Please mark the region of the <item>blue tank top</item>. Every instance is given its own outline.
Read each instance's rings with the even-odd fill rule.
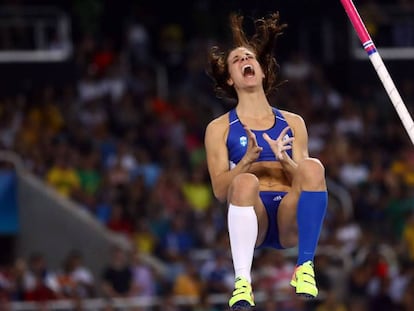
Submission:
[[[229,158],[230,168],[233,168],[243,157],[247,149],[248,140],[246,132],[236,113],[236,109],[235,108],[229,111],[229,131],[226,144],[227,146]],[[289,125],[279,110],[275,108],[272,108],[275,116],[275,121],[272,127],[266,130],[251,130],[256,135],[257,145],[263,148],[263,149],[258,158],[257,161],[278,161],[278,160],[271,149],[268,143],[262,138],[263,133],[267,133],[272,139],[277,139],[283,129]],[[294,137],[290,128],[286,134],[290,137]],[[292,158],[292,150],[287,150],[288,155]]]

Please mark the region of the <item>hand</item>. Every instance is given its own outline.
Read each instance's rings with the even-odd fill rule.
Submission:
[[[263,134],[263,138],[267,141],[275,155],[279,160],[285,160],[289,157],[286,151],[292,149],[292,142],[294,141],[294,137],[285,138],[286,133],[287,134],[289,127],[285,127],[281,132],[279,136],[276,140],[274,140],[266,133]]]
[[[244,157],[248,164],[255,162],[258,158],[260,154],[263,149],[262,147],[258,146],[256,138],[256,136],[250,129],[245,126],[244,127],[248,137],[248,141],[247,150]]]

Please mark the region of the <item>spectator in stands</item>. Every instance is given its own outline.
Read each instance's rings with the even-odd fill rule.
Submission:
[[[95,151],[92,151],[83,153],[81,156],[78,170],[77,171],[79,177],[80,185],[80,189],[84,195],[88,198],[94,197],[98,191],[102,181],[102,177],[99,164],[100,164],[100,159],[99,154]]]
[[[22,94],[17,95],[15,100],[11,99],[12,98],[0,100],[0,105],[3,107],[0,111],[0,148],[13,149],[16,141],[16,136],[19,132],[21,128],[24,114],[23,111],[25,104],[26,106],[27,97]]]
[[[408,215],[414,211],[414,199],[411,193],[411,188],[404,183],[402,179],[394,176],[389,176],[388,181],[388,185],[389,197],[386,202],[385,209],[385,214],[388,220],[388,225],[391,230],[391,238],[397,241],[401,240],[403,233],[406,219],[407,215]]]
[[[84,103],[80,108],[78,114],[78,120],[81,126],[85,128],[90,135],[98,137],[101,136],[101,132],[106,130],[104,129],[108,126],[109,118],[109,113],[105,106],[105,101],[102,99],[95,99]]]
[[[24,300],[31,301],[40,301],[53,300],[61,297],[60,293],[60,289],[56,274],[51,271],[47,266],[47,264],[43,254],[39,253],[35,253],[30,256],[29,261],[29,269],[25,271],[24,278]]]
[[[124,205],[120,202],[116,202],[112,207],[111,211],[111,215],[108,221],[107,226],[109,229],[115,232],[123,235],[128,238],[128,239],[132,237],[134,231],[133,224],[130,219],[127,215]]]
[[[61,270],[57,275],[57,281],[59,285],[60,291],[60,293],[64,299],[76,298],[77,297],[76,286],[76,282],[73,280],[71,275],[72,271],[72,266],[70,262],[66,259],[63,263]]]
[[[18,105],[23,105],[23,108],[27,109],[24,116],[21,127],[16,137],[20,152],[30,152],[31,149],[36,149],[40,146],[45,146],[59,134],[60,134],[65,125],[63,116],[58,106],[54,87],[49,86],[43,89],[40,96],[30,98],[35,103],[27,104],[25,99],[19,99]],[[20,101],[24,101],[21,104]]]
[[[69,198],[73,198],[77,193],[80,188],[80,180],[76,170],[74,159],[75,151],[70,149],[70,147],[66,142],[61,142],[57,144],[63,144],[57,150],[54,159],[54,163],[46,173],[46,179],[47,183],[57,190],[62,196]]]
[[[130,183],[126,186],[125,190],[125,194],[126,210],[134,222],[135,221],[147,217],[149,212],[148,209],[148,194],[150,191],[145,184],[143,176],[139,175],[132,179]]]
[[[108,158],[105,164],[109,169],[119,164],[123,169],[127,171],[130,176],[137,169],[139,164],[136,159],[134,150],[128,143],[128,141],[124,140],[120,140],[116,148],[116,154],[114,154]]]
[[[335,228],[333,234],[333,239],[335,244],[346,254],[352,255],[355,251],[361,238],[362,232],[361,227],[358,222],[355,221],[352,215],[348,215],[344,212],[338,214],[336,219]]]
[[[346,98],[346,100],[342,101],[342,104],[339,110],[339,115],[335,123],[335,130],[342,135],[350,139],[361,139],[360,136],[364,134],[365,127],[362,112],[360,108],[354,104],[350,98]]]
[[[200,270],[200,274],[204,282],[206,287],[206,291],[213,294],[225,294],[232,289],[233,283],[234,273],[232,268],[231,261],[229,260],[227,252],[217,250],[211,258],[205,261]]]
[[[11,276],[5,267],[0,267],[0,310],[2,310],[3,304],[10,301],[12,297],[13,288],[14,284],[12,279]]]
[[[220,250],[217,244],[218,239],[221,232],[226,226],[226,221],[225,216],[223,212],[222,207],[217,201],[213,201],[204,214],[199,215],[195,215],[196,220],[199,225],[196,230],[197,232],[196,234],[198,242],[201,247],[214,249],[215,250]]]
[[[127,255],[126,251],[118,247],[114,247],[111,252],[111,256],[110,261],[104,269],[103,269],[101,277],[101,289],[105,297],[110,298],[127,297],[131,294],[133,276],[130,262]]]
[[[404,256],[405,258],[401,259],[398,267],[396,272],[390,280],[389,293],[390,297],[395,305],[400,306],[402,305],[405,296],[412,289],[409,289],[410,284],[414,279],[414,261],[409,259]]]
[[[69,253],[67,257],[67,263],[70,273],[70,277],[75,284],[76,297],[83,298],[89,298],[94,297],[96,293],[95,285],[95,278],[91,271],[89,267],[85,266],[82,254],[78,251],[74,250]]]
[[[201,298],[205,289],[205,285],[200,277],[196,263],[191,260],[189,256],[185,256],[187,257],[182,257],[182,265],[183,269],[178,273],[173,282],[173,291],[174,295],[181,296],[194,299],[197,301]]]
[[[117,158],[112,166],[107,170],[105,178],[107,178],[110,187],[114,188],[119,187],[124,187],[129,183],[130,179],[130,174],[128,170],[122,165],[121,159]]]
[[[156,160],[151,158],[149,151],[144,148],[138,148],[136,155],[137,160],[139,165],[133,173],[133,178],[137,178],[142,176],[144,182],[144,186],[150,190],[154,187],[157,182],[162,169],[160,164]]]
[[[346,158],[339,171],[339,177],[341,182],[349,188],[352,189],[361,185],[367,182],[369,177],[369,169],[366,164],[362,160],[362,155],[364,151],[362,148],[348,144],[347,150],[348,150]],[[352,152],[348,151],[352,148]]]
[[[10,299],[13,301],[23,301],[25,297],[25,284],[24,282],[25,276],[27,272],[28,267],[27,266],[26,260],[25,260],[21,258],[16,258],[11,268],[11,272],[10,279],[13,288],[10,292]]]
[[[152,232],[149,224],[146,218],[142,217],[137,219],[132,239],[133,239],[133,243],[138,252],[149,255],[152,255],[156,249],[159,242],[159,238]]]
[[[158,294],[157,281],[157,276],[153,268],[147,263],[142,260],[142,255],[139,250],[135,250],[132,256],[131,270],[132,272],[132,283],[131,288],[130,295],[134,297],[138,296],[145,297],[154,297]]]
[[[160,250],[162,258],[170,263],[174,263],[182,260],[195,245],[194,237],[189,229],[189,220],[188,215],[184,213],[180,213],[175,215],[171,218],[170,227],[165,236],[161,239],[160,244]]]
[[[414,152],[411,148],[407,147],[407,148],[401,150],[401,151],[393,160],[390,167],[390,173],[396,178],[400,178],[407,186],[412,187],[414,186]]]
[[[133,13],[133,19],[129,24],[127,28],[127,41],[126,50],[130,59],[131,65],[135,67],[139,67],[150,63],[152,57],[150,51],[151,42],[151,38],[147,28],[141,21],[143,18],[143,16],[135,16],[143,14],[140,9],[136,9]]]
[[[192,169],[191,175],[188,181],[184,182],[182,186],[182,190],[185,198],[191,209],[193,209],[196,214],[202,215],[206,213],[206,209],[210,206],[213,200],[213,195],[212,190],[207,177],[207,172],[204,166],[200,165]]]
[[[407,214],[404,227],[402,234],[402,241],[404,248],[404,253],[406,253],[408,258],[413,261],[414,261],[414,211],[411,211]]]
[[[188,206],[182,192],[182,186],[181,186],[185,176],[184,172],[177,167],[172,169],[164,169],[160,175],[153,189],[152,194],[154,195],[152,199],[157,202],[162,206],[164,212],[168,217],[172,217],[178,213],[188,210]],[[158,195],[156,195],[162,193],[162,197]]]
[[[254,279],[253,283],[256,289],[265,293],[268,295],[269,299],[275,298],[279,300],[278,309],[285,310],[295,309],[295,302],[296,298],[294,294],[291,290],[290,281],[295,268],[294,263],[286,258],[285,254],[271,250],[263,250],[260,257],[260,263],[255,270]],[[318,283],[321,288],[320,280],[318,277]]]

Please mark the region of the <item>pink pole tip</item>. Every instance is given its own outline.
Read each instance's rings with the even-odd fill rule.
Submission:
[[[369,41],[371,41],[371,38],[361,18],[352,1],[353,0],[341,0],[341,2],[354,28],[362,44],[364,44]]]

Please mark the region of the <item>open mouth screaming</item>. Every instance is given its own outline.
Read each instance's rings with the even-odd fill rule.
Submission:
[[[253,66],[249,64],[242,66],[242,73],[244,77],[250,77],[254,76],[255,72]]]

